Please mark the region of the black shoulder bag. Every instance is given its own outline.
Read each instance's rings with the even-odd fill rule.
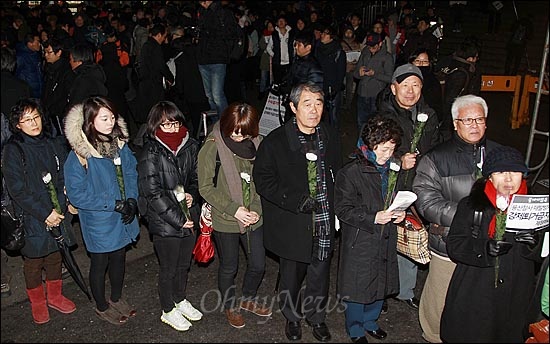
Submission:
[[[16,214],[16,206],[6,190],[4,190],[4,179],[2,176],[2,192],[5,192],[5,196],[1,204],[1,223],[2,227],[1,231],[1,240],[0,244],[3,249],[13,251],[21,250],[25,244],[25,239],[23,215],[22,212],[20,214]],[[19,144],[14,142],[14,144],[18,149],[20,153],[23,166],[23,171],[26,176],[26,163],[24,153]]]

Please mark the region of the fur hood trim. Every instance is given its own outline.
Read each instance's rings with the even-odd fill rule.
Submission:
[[[83,104],[77,104],[70,109],[65,118],[65,135],[72,149],[74,150],[76,154],[86,159],[91,157],[102,158],[98,151],[96,150],[88,140],[82,129],[83,121],[84,123],[83,108]],[[128,132],[127,125],[123,118],[119,114],[117,123],[124,135],[128,137]],[[119,148],[123,147],[127,140],[125,139],[117,138]]]

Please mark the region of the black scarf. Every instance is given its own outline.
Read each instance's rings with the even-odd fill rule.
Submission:
[[[235,154],[241,158],[250,160],[255,158],[256,154],[256,148],[251,139],[246,139],[240,142],[235,141],[229,137],[222,135],[223,140],[226,146]]]

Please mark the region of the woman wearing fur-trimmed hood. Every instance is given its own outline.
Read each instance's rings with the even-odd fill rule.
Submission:
[[[112,102],[102,97],[90,97],[80,104],[75,105],[68,113],[65,120],[65,134],[72,149],[64,166],[67,195],[70,201],[78,210],[84,242],[91,258],[90,275],[90,283],[96,304],[96,313],[102,319],[117,325],[126,322],[129,316],[133,316],[136,312],[121,298],[124,272],[126,246],[136,240],[139,230],[137,216],[137,162],[127,144],[128,132],[125,121],[114,109]],[[108,267],[110,276],[119,276],[114,281],[111,277],[111,298],[108,302],[105,298],[105,271]]]

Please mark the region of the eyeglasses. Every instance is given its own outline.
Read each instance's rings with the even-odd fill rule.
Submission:
[[[330,35],[330,32],[326,31],[324,31],[320,33],[323,34]]]
[[[20,124],[31,125],[33,121],[36,124],[41,117],[40,115],[36,115],[31,118],[27,118],[23,120],[19,121]]]
[[[44,54],[54,54],[54,51],[52,50],[44,50]]]
[[[471,126],[474,122],[477,124],[483,124],[486,122],[486,118],[484,117],[480,117],[476,118],[472,118],[456,119],[458,121],[462,122],[463,125],[467,126]]]
[[[180,128],[182,124],[178,121],[173,121],[175,122],[169,122],[161,123],[160,126],[161,126],[165,129]]]
[[[430,63],[430,61],[426,60],[414,60],[414,64],[417,65],[424,66],[428,66]]]

